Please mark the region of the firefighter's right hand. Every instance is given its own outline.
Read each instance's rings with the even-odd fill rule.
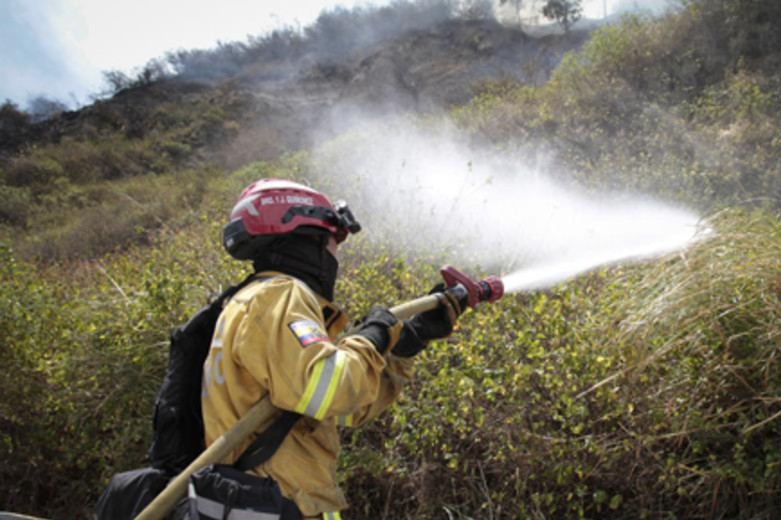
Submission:
[[[387,308],[381,307],[374,307],[357,323],[357,329],[353,334],[365,337],[371,342],[380,354],[384,354],[389,348],[391,349],[396,345],[402,330],[402,325],[392,313]]]

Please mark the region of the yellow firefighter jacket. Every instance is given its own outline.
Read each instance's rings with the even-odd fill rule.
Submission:
[[[306,517],[322,515],[326,518],[339,518],[338,512],[348,505],[336,482],[336,463],[339,450],[338,426],[357,426],[376,416],[391,404],[398,395],[402,385],[412,377],[412,360],[388,354],[381,356],[370,342],[361,336],[348,336],[335,343],[335,338],[345,326],[347,318],[339,309],[314,293],[302,281],[276,273],[261,273],[260,277],[269,277],[252,283],[240,291],[227,303],[219,317],[204,370],[202,400],[206,442],[208,446],[233,425],[253,405],[269,393],[274,407],[299,412],[305,416],[298,422],[271,459],[254,470],[257,475],[273,477],[279,484],[284,495],[295,502]],[[251,438],[233,452],[225,463],[233,463],[251,442]],[[259,432],[274,422],[272,418]]]

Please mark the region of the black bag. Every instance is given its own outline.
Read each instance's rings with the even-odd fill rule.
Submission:
[[[149,457],[152,467],[164,470],[170,475],[176,475],[188,466],[204,449],[204,431],[201,406],[201,389],[203,365],[208,355],[216,323],[226,301],[256,278],[253,274],[237,285],[228,288],[207,306],[202,309],[184,325],[176,329],[171,335],[168,366],[165,378],[157,397],[153,417],[153,437],[149,450]]]
[[[172,520],[300,520],[302,514],[294,503],[283,496],[277,483],[271,479],[248,474],[226,465],[215,465],[205,467],[190,477],[187,499],[180,502],[172,516]]]
[[[99,499],[95,511],[98,519],[125,520],[132,520],[165,488],[171,478],[161,470],[153,468],[144,468],[115,474]]]
[[[232,467],[223,465],[209,466],[197,472],[190,478],[191,490],[187,498],[182,501],[170,518],[185,518],[193,520],[210,516],[196,516],[198,508],[192,509],[191,504],[206,504],[203,515],[215,510],[214,502],[221,507],[225,503],[230,510],[234,505],[249,508],[253,514],[260,512],[277,511],[281,520],[293,519],[298,520],[301,516],[286,516],[299,513],[294,503],[282,497],[277,484],[271,479],[257,477],[243,472],[266,462],[274,454],[301,415],[287,410],[278,417],[272,425],[255,438]],[[114,475],[96,507],[97,520],[132,520],[163,490],[173,476],[160,469],[144,468]],[[227,494],[226,488],[240,487],[240,501],[235,501],[235,490]],[[255,517],[236,513],[233,517],[248,520]],[[259,486],[255,498],[249,496],[256,491],[250,484]],[[264,517],[260,516],[259,520],[273,520],[273,516]],[[197,497],[203,497],[209,502],[198,502]],[[256,509],[262,506],[267,509]],[[216,473],[220,478],[211,474]]]

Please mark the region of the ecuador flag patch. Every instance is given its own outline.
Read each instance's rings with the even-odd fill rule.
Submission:
[[[326,341],[330,341],[330,339],[325,331],[321,327],[319,324],[311,320],[300,320],[287,324],[300,343],[304,348],[314,343]]]

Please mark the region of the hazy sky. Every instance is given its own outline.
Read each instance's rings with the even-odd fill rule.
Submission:
[[[40,95],[58,99],[70,105],[89,102],[89,96],[102,89],[102,71],[117,69],[129,72],[169,50],[213,47],[217,41],[245,40],[247,36],[266,32],[282,25],[307,25],[314,21],[321,10],[339,5],[346,6],[388,4],[390,0],[128,0],[0,0],[0,102],[8,98],[24,107],[33,96]],[[610,13],[622,5],[654,6],[669,0],[584,0],[584,14],[588,17],[601,17],[604,1]]]

